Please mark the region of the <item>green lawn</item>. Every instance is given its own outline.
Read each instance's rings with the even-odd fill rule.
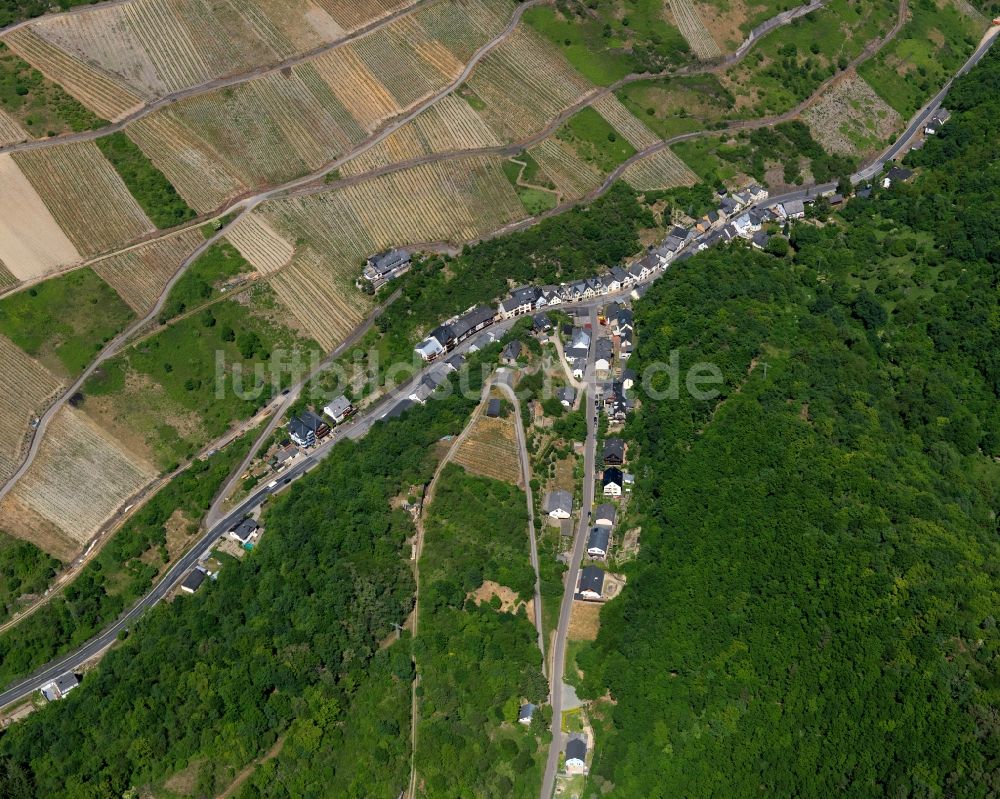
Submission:
[[[698,76],[640,81],[625,86],[616,92],[619,99],[651,129],[663,138],[703,128],[727,119],[740,118],[740,114],[734,112],[733,106],[735,99],[729,90],[722,85],[715,74],[707,74]]]
[[[59,85],[45,78],[41,73],[15,54],[0,41],[0,108],[15,119],[32,137],[41,138],[71,131],[81,131],[100,127],[109,123],[91,112],[63,90]]]
[[[516,190],[519,198],[522,204],[528,213],[534,216],[557,206],[557,198],[554,193],[547,191],[519,186]]]
[[[139,204],[157,227],[163,229],[178,225],[196,216],[196,212],[188,205],[159,169],[151,162],[137,145],[123,133],[119,132],[98,139],[97,144],[119,174]]]
[[[239,274],[252,271],[252,267],[233,246],[226,241],[220,241],[212,246],[196,259],[172,288],[160,314],[161,323],[173,318],[218,296],[220,285],[226,280]]]
[[[585,11],[579,5],[575,11],[571,5],[562,6],[566,14],[547,6],[538,6],[527,11],[524,16],[525,22],[560,48],[561,52],[580,73],[598,85],[607,85],[631,73],[662,70],[668,66],[686,61],[690,55],[688,45],[676,28],[666,22],[663,16],[663,3],[659,0],[603,0],[589,3]]]
[[[134,314],[113,289],[89,268],[81,268],[60,277],[55,277],[0,300],[0,332],[54,371],[65,376],[75,376],[86,367],[101,348],[134,318]]]
[[[590,107],[586,107],[569,118],[556,134],[557,138],[571,144],[578,155],[586,161],[595,165],[603,172],[609,172],[636,153],[636,149],[622,136],[596,111]]]

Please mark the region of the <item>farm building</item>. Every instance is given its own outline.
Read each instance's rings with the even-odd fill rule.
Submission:
[[[76,687],[80,684],[80,681],[74,673],[66,673],[41,688],[41,692],[47,701],[56,701],[63,698]]]
[[[324,407],[324,414],[328,416],[337,424],[339,424],[346,420],[354,411],[352,404],[343,394],[331,400],[329,404]]]
[[[184,579],[181,583],[180,587],[182,591],[193,595],[200,587],[206,578],[206,572],[199,567],[195,567]]]
[[[605,573],[601,568],[594,566],[587,566],[581,570],[577,589],[577,593],[580,598],[588,600],[600,600],[603,595]]]

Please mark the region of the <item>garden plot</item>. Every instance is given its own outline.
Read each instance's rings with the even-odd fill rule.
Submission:
[[[142,210],[116,171],[93,141],[14,153],[13,159],[34,188],[70,240],[82,255],[94,255],[153,231],[155,227]]]
[[[347,175],[360,174],[409,159],[428,154],[497,146],[502,143],[466,101],[454,95],[448,95],[439,102],[427,109],[388,137],[345,164],[340,171]]]
[[[0,412],[0,482],[5,482],[16,471],[31,419],[39,414],[48,399],[60,388],[61,384],[56,377],[7,338],[0,335]]]
[[[502,137],[512,140],[522,139],[541,129],[553,118],[591,91],[593,87],[571,67],[555,47],[522,24],[499,46],[488,54],[477,66],[465,85],[483,106],[481,112],[489,125]]]
[[[108,257],[91,264],[93,270],[112,287],[137,314],[143,314],[153,307],[171,278],[178,270],[183,262],[205,240],[198,228],[191,228],[177,234],[156,240]]]
[[[669,8],[677,26],[694,53],[702,61],[718,58],[722,55],[721,50],[704,23],[695,6],[693,0],[669,0]]]
[[[60,227],[38,193],[9,154],[1,154],[0,162],[0,261],[17,280],[35,279],[49,273],[61,266],[77,262],[80,258],[78,251]]]
[[[354,266],[340,258],[323,256],[308,248],[297,255],[291,265],[271,278],[270,284],[281,303],[288,308],[301,330],[321,345],[326,352],[332,352],[363,320],[372,307],[371,300],[353,286]]]
[[[91,538],[111,515],[155,476],[155,468],[125,452],[118,443],[81,412],[66,406],[56,414],[34,462],[12,491],[12,495],[63,531],[71,539],[81,545]]]
[[[551,179],[564,199],[580,197],[599,186],[605,177],[597,168],[578,157],[569,146],[553,137],[549,137],[527,151],[538,164],[543,172]]]
[[[23,27],[5,35],[4,42],[16,53],[52,81],[61,85],[67,92],[92,111],[105,118],[114,121],[141,107],[142,99],[140,95],[120,85],[113,79],[98,69],[67,53],[37,35],[31,27]]]
[[[592,107],[628,141],[636,150],[640,151],[657,143],[660,139],[614,95],[609,93],[594,103]]]
[[[490,418],[482,415],[474,422],[469,434],[455,454],[454,461],[471,473],[519,485],[521,481],[521,470],[513,415],[509,414],[506,418]]]
[[[27,132],[20,126],[16,120],[0,108],[0,147],[25,141],[30,138]]]
[[[698,182],[698,177],[684,162],[669,149],[665,148],[635,162],[625,169],[622,175],[623,179],[634,188],[640,191],[666,189],[681,186],[692,186]]]
[[[270,274],[281,269],[291,261],[295,251],[293,245],[278,234],[265,218],[258,214],[254,213],[245,216],[227,232],[226,237],[239,251],[242,256],[262,274]]]
[[[803,113],[803,121],[808,125],[813,136],[827,151],[845,155],[863,155],[877,151],[903,124],[903,118],[878,95],[864,79],[852,71],[841,80],[836,83]]]
[[[221,206],[229,199],[247,190],[248,186],[232,168],[223,162],[221,156],[170,110],[153,114],[129,125],[126,132],[166,177],[185,201],[200,213],[208,213]]]

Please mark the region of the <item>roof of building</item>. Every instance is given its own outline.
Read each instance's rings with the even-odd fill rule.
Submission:
[[[871,196],[872,192],[872,188],[871,184],[865,184],[856,190],[856,196],[863,198],[867,198]]]
[[[886,177],[891,181],[904,181],[908,179],[913,175],[913,171],[904,167],[894,166],[887,172]]]
[[[637,373],[634,369],[626,367],[622,370],[621,377],[623,382],[626,380],[631,380],[634,382],[637,378]]]
[[[556,390],[556,398],[561,401],[565,401],[571,404],[576,400],[576,389],[571,386],[564,386]]]
[[[541,289],[533,286],[526,286],[515,289],[500,304],[501,310],[508,311],[515,309],[524,305],[532,305],[538,300],[541,295]]]
[[[464,365],[466,358],[461,354],[456,354],[446,360],[445,362],[451,369],[456,371]]]
[[[552,326],[551,320],[547,314],[543,312],[539,312],[532,317],[533,327],[536,329],[546,329]]]
[[[592,527],[588,537],[587,546],[588,550],[597,549],[605,553],[608,553],[610,538],[611,528],[602,525]]]
[[[754,233],[751,239],[752,243],[762,248],[765,247],[770,239],[770,235],[762,230]]]
[[[604,503],[596,507],[594,516],[595,520],[606,519],[610,519],[613,525],[616,518],[616,509],[614,505],[610,503]]]
[[[522,345],[520,341],[515,339],[509,342],[504,348],[502,354],[502,358],[510,360],[515,359],[520,356],[522,349]]]
[[[573,506],[573,498],[571,492],[564,490],[555,490],[546,494],[544,509],[546,513],[550,513],[555,510],[564,510],[567,512],[572,512]]]
[[[197,567],[196,566],[184,579],[181,583],[181,587],[192,592],[196,591],[204,581],[206,576],[206,572]]]
[[[410,261],[410,256],[409,252],[399,249],[393,249],[371,256],[368,260],[368,265],[378,276],[382,276],[404,265]]]
[[[240,521],[230,532],[237,537],[241,541],[245,543],[257,530],[260,527],[254,519],[247,517]]]
[[[289,444],[289,445],[278,450],[275,455],[275,459],[278,463],[282,463],[297,455],[299,451],[297,447],[293,444]]]
[[[290,435],[294,438],[304,441],[309,439],[310,435],[315,435],[315,430],[306,424],[298,417],[292,417],[289,421],[287,427]]]
[[[602,359],[610,361],[613,357],[614,353],[614,346],[612,341],[607,338],[599,338],[596,343],[595,348],[595,355],[596,359]]]
[[[316,433],[321,427],[325,427],[327,426],[323,419],[310,410],[306,409],[301,412],[298,417],[306,428]]]
[[[602,593],[605,574],[603,570],[595,566],[587,566],[581,570],[580,577],[579,589],[581,593],[586,590],[589,590],[600,595]]]
[[[804,203],[800,198],[799,199],[786,201],[783,205],[786,215],[799,214],[804,213]]]
[[[415,351],[421,356],[426,359],[430,358],[444,352],[443,343],[436,336],[432,335],[421,342],[415,347]]]
[[[566,749],[566,760],[577,760],[584,761],[586,757],[587,751],[586,741],[581,738],[572,738],[567,742]]]
[[[340,395],[332,399],[325,407],[323,411],[334,418],[342,416],[352,409],[351,402],[347,399],[345,395]]]
[[[67,693],[80,684],[80,682],[75,673],[69,672],[56,678],[54,682],[58,690],[63,694]]]
[[[536,709],[536,705],[531,703],[526,703],[519,708],[518,721],[529,721],[531,720]]]
[[[604,470],[602,480],[602,485],[606,486],[613,483],[622,486],[624,482],[624,477],[623,472],[619,469],[614,467],[610,467]]]
[[[501,405],[501,401],[495,398],[489,400],[486,414],[488,417],[495,418],[500,415]]]
[[[625,444],[622,438],[609,438],[604,441],[603,457],[606,462],[609,457],[614,457],[620,460],[624,460]]]

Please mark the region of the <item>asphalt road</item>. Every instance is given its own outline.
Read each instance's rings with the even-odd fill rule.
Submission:
[[[597,422],[595,358],[597,333],[599,329],[596,306],[590,308],[592,339],[584,381],[586,385],[586,404],[587,436],[584,449],[584,478],[580,513],[570,565],[565,577],[564,591],[552,654],[552,666],[549,680],[552,711],[552,738],[546,762],[540,796],[545,799],[552,796],[560,754],[564,747],[564,736],[561,729],[562,711],[563,678],[568,630],[576,588],[589,528],[594,498]]]

